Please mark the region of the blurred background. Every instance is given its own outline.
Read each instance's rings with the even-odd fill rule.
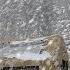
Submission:
[[[33,39],[46,36],[54,34],[59,34],[63,36],[67,44],[68,45],[69,45],[70,35],[69,37],[70,31],[70,1],[68,0],[0,0],[0,42],[7,41],[20,41],[28,39],[26,38]]]

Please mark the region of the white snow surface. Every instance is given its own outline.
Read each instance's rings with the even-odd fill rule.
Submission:
[[[2,53],[1,56],[3,56],[3,57],[12,58],[14,57],[18,59],[22,59],[22,60],[44,60],[48,58],[51,58],[52,56],[50,55],[50,53],[46,51],[43,52],[42,54],[40,54],[40,51],[42,49],[42,44],[35,44],[37,43],[46,37],[45,37],[42,38],[34,39],[33,40],[26,39],[25,41],[16,41],[14,42],[15,41],[11,42],[11,45],[13,45],[13,47],[10,46],[7,46],[4,49],[3,48],[2,49],[0,49],[1,50],[0,53]],[[29,45],[24,45],[24,44],[29,44]],[[14,47],[14,44],[16,47]],[[33,42],[31,43],[31,42]],[[25,43],[23,44],[23,43]],[[32,43],[33,43],[33,44]],[[21,46],[22,45],[22,46]]]
[[[40,50],[42,49],[42,44],[36,44],[36,43],[38,43],[39,41],[43,40],[45,37],[42,38],[37,38],[37,39],[29,40],[29,39],[26,39],[25,41],[16,41],[16,42],[13,41],[13,42],[10,43],[13,44],[14,47],[6,46],[6,47],[0,49],[0,56],[7,57],[7,58],[12,58],[14,57],[18,59],[22,59],[22,60],[44,60],[48,58],[51,58],[52,56],[50,55],[50,53],[46,51],[44,51],[42,54],[39,54]],[[23,45],[24,42],[26,44],[28,43],[29,45]],[[31,42],[34,42],[35,44],[34,45],[31,44]],[[69,53],[69,57],[70,57],[70,51],[67,52]],[[16,47],[14,45],[16,45]],[[30,43],[30,44],[29,43]],[[22,46],[21,46],[22,45]]]
[[[47,52],[43,52],[42,54],[29,52],[23,52],[25,53],[18,52],[18,53],[6,56],[9,58],[10,57],[16,57],[17,59],[28,60],[44,60],[48,58],[49,58],[53,57]]]

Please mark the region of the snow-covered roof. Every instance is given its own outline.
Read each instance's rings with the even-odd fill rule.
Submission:
[[[36,40],[38,39],[30,41],[23,41],[11,42],[11,44],[1,49],[0,48],[0,53],[3,53],[1,54],[3,55],[0,54],[0,56],[9,58],[13,58],[14,57],[18,59],[27,60],[44,60],[48,58],[51,58],[51,54],[50,56],[49,52],[42,52],[44,53],[40,54],[41,47],[42,49],[42,44],[40,39]],[[39,41],[38,42],[38,40],[39,40]],[[12,45],[12,46],[11,47],[11,45]]]
[[[13,58],[14,57],[18,59],[27,60],[46,60],[47,58],[51,58],[52,56],[47,52],[43,52],[42,54],[30,52],[25,52],[23,53],[19,52],[15,53],[17,54],[12,54],[5,56],[8,58]]]

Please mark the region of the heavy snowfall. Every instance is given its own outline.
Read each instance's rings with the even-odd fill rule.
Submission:
[[[43,52],[43,53],[39,55],[39,52],[42,47],[42,43],[41,40],[48,36],[53,34],[57,34],[62,35],[65,41],[65,45],[68,49],[68,53],[70,53],[69,48],[70,50],[70,1],[68,0],[0,0],[0,57],[3,58],[1,57],[6,57],[11,58],[16,56],[19,60],[19,58],[24,59],[21,57],[24,57],[26,59],[31,59],[35,60],[36,59],[39,60],[44,59],[48,57],[51,57],[48,52]],[[47,54],[49,56],[43,56]],[[31,56],[28,56],[29,55]],[[38,59],[37,58],[38,56]]]

